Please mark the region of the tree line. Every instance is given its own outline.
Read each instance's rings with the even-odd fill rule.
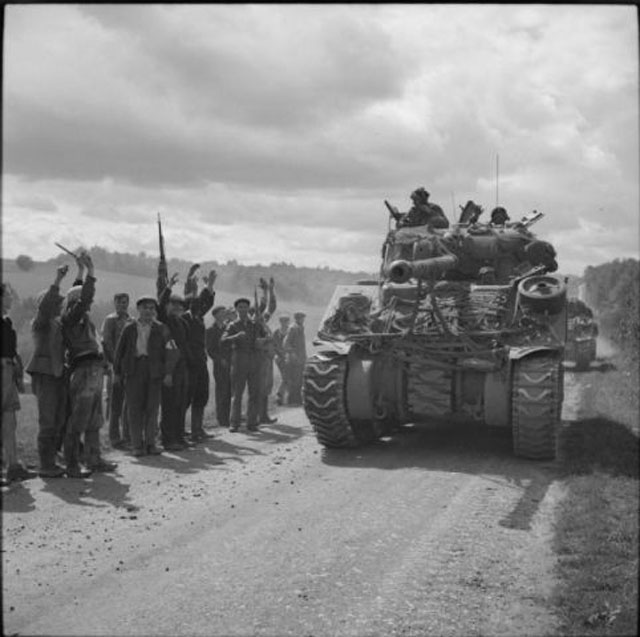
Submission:
[[[585,269],[584,278],[588,303],[597,313],[599,326],[602,332],[619,346],[620,350],[637,359],[640,346],[640,262],[636,259],[617,260],[596,266],[589,266]]]
[[[213,268],[217,271],[219,279],[224,281],[224,289],[248,292],[252,290],[260,278],[274,277],[277,283],[278,298],[284,301],[294,301],[317,306],[325,305],[331,296],[336,285],[354,283],[358,280],[376,278],[371,272],[351,272],[325,267],[317,268],[299,267],[285,261],[266,265],[242,265],[233,259],[223,263],[213,260],[200,263],[203,274]],[[112,252],[98,246],[94,246],[88,250],[97,269],[155,279],[158,265],[158,257],[141,252],[137,254]],[[193,262],[174,258],[168,260],[169,272],[185,273]],[[48,262],[55,266],[68,261],[68,256],[62,253]]]

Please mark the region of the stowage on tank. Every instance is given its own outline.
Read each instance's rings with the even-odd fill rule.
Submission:
[[[490,223],[479,222],[483,209],[469,200],[456,224],[442,223],[441,208],[431,223],[427,202],[417,224],[385,201],[396,226],[389,231],[383,244],[379,279],[337,287],[324,315],[316,340],[317,352],[308,359],[304,373],[303,406],[319,442],[326,447],[353,447],[375,440],[404,423],[469,421],[494,427],[511,428],[514,453],[522,458],[549,459],[556,457],[556,434],[563,398],[563,354],[567,333],[567,299],[565,282],[551,273],[557,271],[556,254],[550,243],[537,239],[529,228],[544,215],[535,211],[512,223],[507,214],[492,214]]]
[[[585,371],[596,358],[598,329],[593,312],[589,306],[580,299],[571,297],[568,302],[568,329],[565,353],[565,360],[574,363],[576,371]]]

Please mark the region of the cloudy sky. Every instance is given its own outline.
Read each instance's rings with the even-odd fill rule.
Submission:
[[[515,219],[535,208],[547,214],[534,230],[557,247],[562,272],[580,274],[585,266],[623,257],[639,257],[638,31],[634,6],[583,5],[60,5],[6,6],[4,31],[2,232],[3,256],[11,258],[23,252],[41,260],[58,253],[52,242],[157,254],[156,213],[162,212],[169,257],[249,263],[281,262],[375,271],[388,222],[384,199],[407,211],[410,191],[424,185],[449,216],[470,198],[490,210],[496,203],[496,159],[499,155],[499,200]]]

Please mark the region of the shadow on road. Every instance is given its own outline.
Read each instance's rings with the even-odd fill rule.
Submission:
[[[127,506],[130,485],[119,481],[114,475],[103,473],[94,473],[89,479],[70,479],[66,478],[46,480],[43,492],[49,492],[69,504],[101,508],[110,505],[116,507]]]
[[[35,510],[35,500],[31,493],[27,483],[20,482],[14,483],[9,487],[2,490],[2,512],[26,513]]]
[[[552,483],[570,475],[588,473],[597,470],[615,475],[638,476],[638,438],[623,424],[600,418],[563,421],[558,433],[557,459],[552,461],[536,461],[517,458],[513,455],[511,437],[508,431],[493,431],[484,427],[411,425],[400,428],[396,433],[371,445],[355,449],[323,449],[322,462],[328,465],[349,468],[377,468],[383,470],[393,470],[411,468],[433,472],[462,473],[497,477],[523,489],[522,496],[511,512],[498,523],[506,528],[530,529],[532,519]]]

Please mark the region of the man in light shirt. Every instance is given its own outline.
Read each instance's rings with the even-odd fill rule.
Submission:
[[[114,359],[114,381],[123,381],[128,412],[130,432],[134,456],[155,455],[162,453],[156,444],[158,428],[158,417],[162,384],[170,386],[177,355],[177,351],[166,326],[155,319],[157,302],[153,296],[142,296],[137,302],[138,319],[126,325],[118,342]]]

